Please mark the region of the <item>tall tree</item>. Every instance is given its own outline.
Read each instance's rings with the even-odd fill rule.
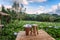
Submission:
[[[16,13],[17,15],[17,20],[19,17],[19,2],[18,4],[15,0],[12,6],[12,7]]]
[[[12,9],[13,7],[15,11],[18,12],[19,7],[19,3],[18,3],[15,1],[12,6]]]
[[[4,6],[2,4],[2,12],[7,13],[7,11],[6,11]]]

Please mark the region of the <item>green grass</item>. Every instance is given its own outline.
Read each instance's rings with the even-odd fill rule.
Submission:
[[[44,22],[32,21],[20,21],[20,23],[29,24],[37,24],[39,26],[43,27],[54,26],[60,26],[60,22]]]

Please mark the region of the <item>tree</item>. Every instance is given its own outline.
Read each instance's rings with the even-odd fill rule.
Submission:
[[[17,4],[16,0],[13,4],[13,6],[12,6],[15,10],[13,11],[15,11],[17,15],[17,19],[18,19],[20,20],[24,18],[24,14],[22,14],[26,11],[26,7],[23,11],[22,8],[24,7],[23,4],[20,4],[20,7],[18,2]]]
[[[51,16],[50,15],[49,20],[50,22],[54,22],[54,21],[56,18],[57,17]]]
[[[7,13],[7,11],[6,11],[4,6],[2,4],[2,12]]]
[[[12,6],[12,8],[15,8],[15,10],[18,10],[19,6],[19,5],[20,4],[15,1]]]
[[[50,14],[45,14],[43,13],[37,16],[38,19],[36,20],[41,21],[49,21],[49,18]]]

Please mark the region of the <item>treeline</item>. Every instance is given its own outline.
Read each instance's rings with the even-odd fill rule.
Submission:
[[[54,14],[50,14],[46,13],[48,14],[43,13],[38,15],[34,14],[27,14],[25,18],[25,20],[29,20],[36,21],[48,22],[60,22],[60,15]]]
[[[36,21],[49,22],[60,22],[60,15],[56,14],[43,13],[38,15],[39,14],[28,14],[24,12],[21,12],[17,13],[13,10],[9,9],[5,10],[4,6],[2,6],[2,12],[4,12],[10,14],[11,19],[14,20],[16,19],[21,20],[25,20]]]

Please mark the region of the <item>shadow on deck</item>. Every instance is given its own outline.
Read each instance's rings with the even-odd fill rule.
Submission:
[[[27,36],[25,35],[25,31],[20,31],[17,36],[16,40],[56,40],[53,38],[47,33],[43,30],[41,30],[43,29],[39,30],[39,34],[36,36]]]

